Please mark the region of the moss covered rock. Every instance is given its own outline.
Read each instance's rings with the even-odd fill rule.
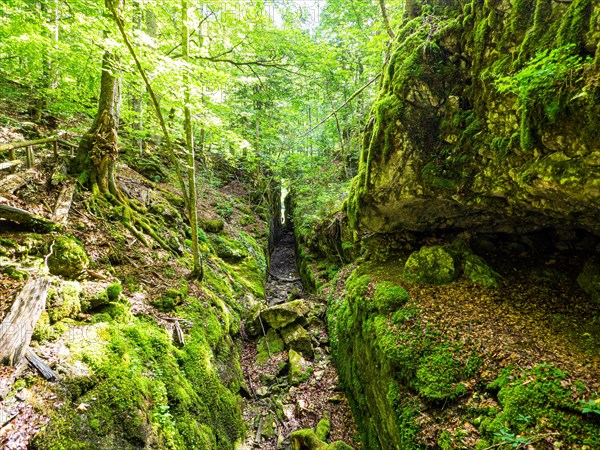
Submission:
[[[199,218],[200,227],[205,231],[211,233],[221,233],[224,229],[224,221],[221,219],[207,219]]]
[[[219,235],[214,235],[210,238],[213,248],[218,256],[225,261],[232,263],[238,263],[248,256],[250,255],[245,247],[235,240]]]
[[[424,397],[431,400],[451,400],[467,392],[466,388],[458,382],[460,378],[460,363],[454,359],[450,349],[442,347],[435,352],[425,357],[420,361],[415,377],[415,385],[419,393]]]
[[[405,289],[392,282],[381,282],[376,284],[374,294],[371,302],[367,302],[366,307],[367,311],[384,313],[396,310],[402,306],[409,298],[408,293]]]
[[[600,260],[596,258],[590,258],[585,264],[582,271],[577,279],[579,286],[595,301],[600,303]]]
[[[306,361],[299,353],[292,349],[290,349],[288,355],[289,359],[288,382],[292,385],[297,385],[301,383],[307,379],[310,375],[310,369]]]
[[[303,356],[311,360],[314,356],[314,351],[312,345],[312,341],[310,333],[300,325],[296,323],[293,323],[281,329],[281,334],[288,349],[292,349],[303,355]]]
[[[82,291],[82,288],[79,282],[73,281],[66,281],[48,291],[47,306],[47,311],[51,322],[57,322],[65,318],[75,318],[81,311],[81,303],[80,299]]]
[[[262,306],[260,303],[253,300],[251,304],[248,305],[247,316],[244,325],[246,334],[251,337],[257,337],[263,334],[263,327],[260,314],[261,312]]]
[[[499,281],[500,275],[491,268],[484,259],[472,253],[467,253],[463,255],[462,261],[463,267],[463,272],[466,278],[470,281],[483,286],[486,287],[494,288],[499,286]]]
[[[316,435],[314,430],[310,429],[305,429],[296,431],[291,434],[291,440],[292,450],[323,450],[327,449],[327,444],[319,439]]]
[[[426,2],[413,2],[412,12],[398,29],[366,129],[357,178],[353,181],[347,205],[351,224],[376,233],[461,229],[516,233],[561,225],[571,228],[584,228],[600,236],[600,177],[597,140],[600,124],[590,118],[598,116],[600,101],[593,76],[585,76],[588,71],[596,73],[600,59],[597,43],[600,4],[589,0],[577,0],[566,2],[506,0],[484,1],[459,0],[455,1],[434,0]],[[569,91],[556,90],[556,84],[569,83]],[[431,32],[430,21],[436,21],[436,29]]]
[[[331,428],[331,424],[330,420],[326,417],[325,417],[319,421],[317,425],[317,427],[315,433],[318,438],[323,441],[327,441]]]
[[[434,246],[430,247],[424,247],[420,250],[411,254],[405,264],[404,271],[404,276],[407,280],[418,283],[427,284],[445,284],[454,281],[458,275],[454,259],[450,253],[440,246]]]
[[[318,437],[314,430],[310,429],[304,429],[293,432],[290,437],[291,441],[292,450],[352,450],[354,449],[343,441],[338,441],[328,444]]]
[[[309,303],[304,300],[294,300],[296,301],[289,302],[279,305],[278,305],[265,309],[260,313],[262,318],[270,327],[278,329],[286,326],[294,322],[307,315],[311,309]]]
[[[277,331],[271,327],[267,332],[265,336],[262,337],[258,340],[256,361],[258,364],[262,364],[268,361],[270,357],[282,352],[285,348],[284,342]]]
[[[48,259],[48,265],[50,273],[67,278],[77,278],[87,267],[89,263],[89,258],[81,244],[73,238],[61,236],[55,240],[52,253]]]

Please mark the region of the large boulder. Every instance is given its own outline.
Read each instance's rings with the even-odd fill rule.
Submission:
[[[53,245],[52,252],[48,259],[48,267],[51,274],[62,276],[66,278],[76,278],[88,267],[89,259],[82,245],[77,240],[65,236],[61,236],[56,239]]]
[[[585,264],[582,271],[577,279],[579,286],[595,301],[600,303],[600,259],[596,258],[590,258]]]
[[[453,256],[441,246],[426,247],[421,248],[420,250],[411,254],[405,264],[404,273],[404,277],[410,281],[422,284],[445,284],[454,281],[458,274]]]
[[[285,348],[284,343],[278,332],[275,329],[271,328],[267,331],[266,335],[258,339],[257,349],[256,364],[262,364],[266,362],[273,356],[277,354],[282,352]]]
[[[314,351],[312,345],[310,333],[300,325],[296,323],[292,323],[281,329],[281,334],[288,349],[292,349],[303,355],[303,356],[311,360],[314,356]]]
[[[294,301],[274,306],[266,309],[261,312],[261,317],[270,327],[278,329],[294,322],[307,315],[310,310],[310,307],[307,301],[303,300]]]
[[[499,286],[499,281],[500,275],[491,268],[484,259],[472,253],[468,252],[462,255],[463,273],[468,280],[474,283],[484,286],[484,287],[495,288]]]

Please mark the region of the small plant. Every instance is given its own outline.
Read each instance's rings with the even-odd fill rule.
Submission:
[[[585,62],[582,57],[575,53],[575,44],[570,44],[551,50],[547,49],[537,53],[535,57],[524,66],[522,70],[515,74],[499,78],[496,83],[499,92],[512,92],[518,96],[519,106],[524,107],[540,101],[543,105],[551,105],[560,95],[573,90],[573,86],[582,71]]]
[[[509,428],[504,428],[497,433],[495,433],[495,436],[499,437],[502,442],[515,448],[526,445],[528,443],[528,439],[524,437],[515,435],[515,434],[510,432]]]
[[[228,201],[221,201],[216,205],[215,210],[219,216],[226,220],[231,218],[233,214],[233,205]]]
[[[581,401],[579,402],[583,405],[582,412],[584,414],[591,413],[600,415],[600,398],[594,400],[592,399],[591,399],[587,401]]]

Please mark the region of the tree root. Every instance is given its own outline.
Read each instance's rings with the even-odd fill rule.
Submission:
[[[116,196],[109,192],[102,193],[97,185],[92,187],[92,197],[88,205],[88,212],[97,212],[104,218],[102,211],[112,209],[119,216],[124,227],[128,229],[144,246],[151,248],[153,244],[148,240],[148,236],[157,243],[159,247],[177,256],[182,256],[181,250],[169,244],[165,239],[161,237],[157,231],[159,225],[152,220],[142,215],[147,212],[145,208],[136,204],[122,194]]]

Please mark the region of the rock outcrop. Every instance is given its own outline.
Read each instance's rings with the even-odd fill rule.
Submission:
[[[433,0],[422,6],[397,34],[367,129],[358,175],[353,182],[347,209],[351,222],[366,230],[381,232],[469,229],[477,231],[518,233],[547,228],[579,228],[600,235],[600,155],[598,144],[600,104],[599,73],[600,3],[591,0],[557,1],[488,0],[475,2],[464,0]]]

